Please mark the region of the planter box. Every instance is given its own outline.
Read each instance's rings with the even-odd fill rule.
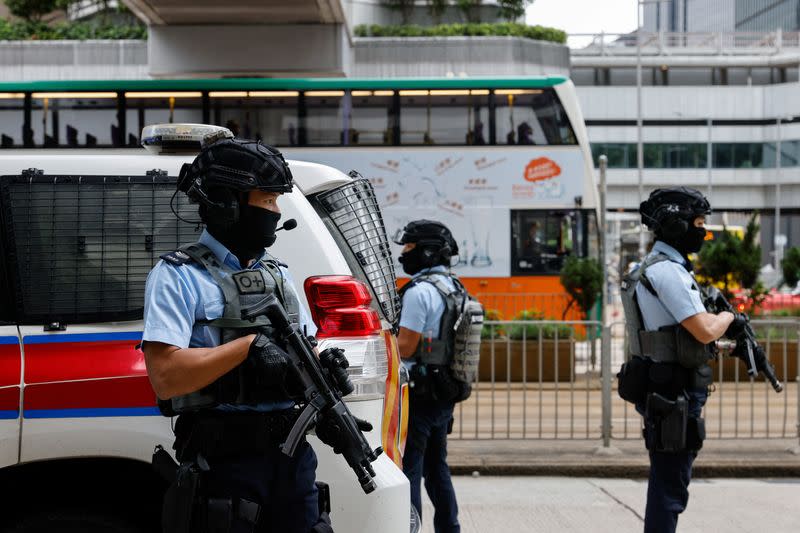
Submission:
[[[494,346],[494,382],[523,382],[523,376],[527,382],[540,382],[540,344],[538,340],[524,341],[509,341],[495,339]],[[574,341],[570,339],[564,339],[557,342],[553,340],[541,340],[541,382],[570,382],[574,377],[574,368],[572,364],[572,354],[574,354]],[[492,341],[484,340],[481,345],[481,357],[479,367],[479,380],[483,382],[492,382]],[[524,375],[523,372],[523,357],[524,359]]]
[[[791,340],[786,347],[786,364],[784,369],[783,347],[782,343],[772,342],[769,348],[769,360],[775,368],[775,373],[779,380],[787,382],[792,381],[796,381],[798,375],[797,356],[797,342]],[[745,381],[749,380],[744,362],[734,357],[726,356],[723,358],[722,381],[735,381],[735,366],[739,364],[739,381]],[[714,360],[710,364],[713,370],[714,381],[720,381],[718,360]],[[765,379],[759,374],[757,381],[762,381]]]

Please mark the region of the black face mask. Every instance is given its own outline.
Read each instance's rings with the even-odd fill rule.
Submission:
[[[679,250],[686,255],[698,252],[705,241],[706,231],[704,227],[696,227],[692,225],[687,232],[682,240],[682,250]]]
[[[398,260],[402,266],[405,273],[412,276],[427,266],[423,264],[422,252],[421,248],[417,247],[400,255]]]
[[[250,260],[260,257],[263,253],[265,248],[275,243],[277,224],[282,215],[268,210],[247,205],[241,208],[239,220],[234,224],[226,228],[215,228],[209,225],[209,232],[230,250],[241,261],[243,268]]]

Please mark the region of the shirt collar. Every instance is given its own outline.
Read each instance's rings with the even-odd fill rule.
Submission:
[[[682,265],[686,265],[686,259],[673,247],[660,240],[657,240],[654,245],[651,253],[661,253],[667,256],[671,260],[679,263]]]
[[[412,279],[417,278],[423,275],[428,274],[435,273],[439,273],[443,274],[447,272],[446,266],[441,265],[436,266],[427,268],[421,270],[412,277]]]
[[[238,258],[224,245],[209,233],[207,229],[204,229],[198,241],[199,243],[204,245],[209,248],[222,263],[236,270],[241,270],[243,269]],[[253,265],[254,266],[266,255],[266,251]]]

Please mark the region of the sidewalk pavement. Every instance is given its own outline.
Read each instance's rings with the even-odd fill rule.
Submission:
[[[600,440],[462,440],[450,438],[448,442],[448,462],[454,475],[468,475],[477,472],[483,475],[514,475],[602,477],[641,479],[648,476],[648,456],[642,439],[611,440],[611,448],[604,449]],[[800,439],[742,439],[707,439],[693,467],[693,477],[800,477]]]

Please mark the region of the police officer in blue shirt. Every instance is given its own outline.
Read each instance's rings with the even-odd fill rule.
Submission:
[[[446,303],[436,283],[444,290],[454,291],[457,282],[449,270],[452,256],[459,254],[457,244],[448,228],[439,222],[427,220],[409,222],[394,241],[404,246],[399,260],[405,273],[413,277],[401,291],[402,301],[398,346],[404,364],[409,370],[411,385],[407,440],[403,460],[403,469],[410,482],[412,504],[421,517],[421,481],[424,476],[426,490],[435,509],[434,522],[435,533],[456,533],[460,531],[457,502],[447,463],[447,435],[452,429],[454,403],[465,398],[464,385],[452,379],[446,359],[447,347],[452,344],[452,337],[441,331],[441,324],[446,321]]]
[[[710,212],[710,205],[704,196],[695,189],[680,187],[655,190],[640,207],[641,219],[655,234],[656,240],[651,252],[622,281],[622,295],[632,359],[624,365],[619,377],[620,396],[633,402],[644,419],[644,435],[650,458],[650,470],[644,528],[646,533],[675,532],[678,516],[686,508],[692,464],[703,443],[705,428],[701,414],[712,378],[708,361],[713,355],[710,344],[724,336],[735,338],[746,320],[743,316],[726,312],[715,314],[707,312],[688,255],[699,251],[706,237],[705,218]]]
[[[307,533],[331,531],[327,514],[320,513],[315,475],[317,459],[310,445],[304,441],[292,458],[278,449],[296,418],[295,402],[284,347],[271,338],[269,322],[261,316],[255,323],[241,320],[241,309],[273,290],[294,322],[313,327],[299,301],[285,266],[264,252],[274,243],[280,214],[278,197],[292,191],[292,175],[280,151],[257,142],[224,138],[204,147],[193,163],[182,168],[177,187],[198,204],[200,217],[206,227],[198,242],[164,255],[148,276],[145,295],[143,346],[148,374],[165,416],[177,416],[175,450],[181,464],[176,482],[168,489],[164,507],[165,532],[238,533],[262,531]]]

